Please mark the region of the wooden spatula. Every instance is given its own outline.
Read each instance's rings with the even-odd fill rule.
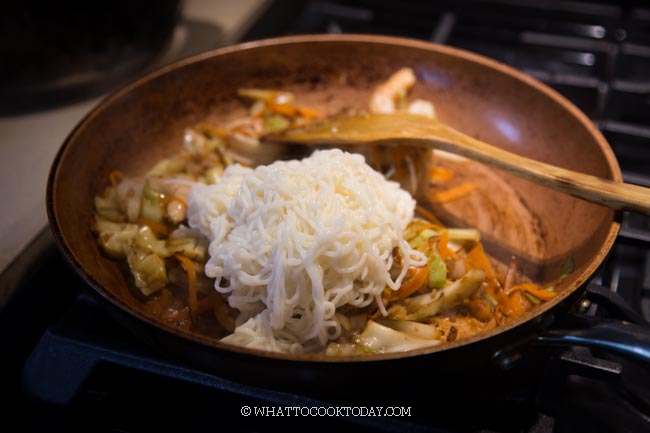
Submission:
[[[403,113],[394,114],[376,114],[334,117],[304,128],[290,129],[282,133],[267,136],[265,140],[310,145],[326,144],[331,145],[360,144],[407,145],[445,150],[486,164],[556,190],[618,210],[627,210],[650,215],[650,189],[632,184],[619,183],[547,164],[506,151],[466,135],[436,120],[422,116]]]

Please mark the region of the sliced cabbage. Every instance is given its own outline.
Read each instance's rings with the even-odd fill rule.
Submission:
[[[418,233],[415,237],[412,238],[408,241],[410,246],[415,249],[419,249],[427,245],[428,240],[438,234],[437,232],[431,229],[427,228]]]
[[[164,195],[160,192],[152,188],[148,179],[144,184],[142,192],[141,211],[140,213],[144,219],[157,223],[161,223],[164,215],[163,202]]]
[[[445,264],[442,260],[439,255],[436,251],[432,249],[429,253],[428,268],[429,274],[428,279],[429,279],[428,283],[429,287],[438,289],[444,287],[446,280],[447,272],[447,268]]]
[[[462,277],[441,290],[436,292],[432,292],[406,299],[403,304],[399,304],[390,308],[388,312],[388,316],[393,319],[400,320],[410,320],[419,321],[435,315],[460,303],[465,299],[470,297],[479,287],[481,283],[485,281],[486,276],[484,270],[472,269]]]
[[[241,160],[244,154],[245,155],[259,151],[260,143],[258,139],[254,137],[250,137],[240,133],[236,132],[228,137],[228,143],[229,149],[233,151],[238,155]]]
[[[330,343],[326,349],[326,355],[331,356],[342,356],[361,355],[374,352],[367,350],[365,350],[360,346],[354,343]]]
[[[351,314],[351,315],[340,313],[335,313],[336,318],[340,325],[344,333],[352,334],[357,333],[364,329],[368,320],[368,317],[366,313]]]
[[[114,189],[110,188],[108,191],[108,197],[103,197],[98,195],[94,197],[94,202],[95,210],[99,216],[105,219],[115,222],[122,222],[126,221],[125,216],[119,210],[115,201],[115,194]]]
[[[400,352],[439,345],[441,342],[436,339],[427,339],[414,336],[398,331],[370,320],[363,331],[358,338],[358,345],[373,352],[384,353]]]
[[[203,237],[196,231],[195,231],[186,227],[183,229],[178,229],[174,231],[166,241],[166,248],[171,253],[179,253],[195,261],[203,262],[206,260],[206,256],[208,245],[207,239]]]
[[[448,239],[454,241],[466,241],[471,240],[476,242],[480,242],[480,233],[477,229],[469,228],[447,228],[448,235]]]
[[[382,318],[377,320],[378,323],[400,332],[416,337],[427,339],[440,339],[441,337],[440,333],[437,328],[429,324],[419,323],[421,322],[394,320]]]
[[[146,296],[147,296],[165,287],[167,283],[167,278],[164,259],[153,253],[148,253],[137,250],[128,255],[127,260],[128,264],[135,279],[135,286]]]
[[[134,239],[134,244],[137,249],[143,252],[156,254],[162,257],[167,257],[172,254],[166,247],[164,240],[159,240],[151,228],[145,225],[139,227],[137,234]]]
[[[134,224],[115,223],[97,216],[95,222],[95,228],[98,233],[99,243],[105,253],[111,257],[121,259],[125,258],[128,253],[132,248],[133,243],[138,231],[138,226]]]
[[[116,192],[115,197],[119,210],[126,215],[129,222],[136,222],[140,214],[142,191],[143,185],[141,181],[135,181],[126,179],[114,188]]]

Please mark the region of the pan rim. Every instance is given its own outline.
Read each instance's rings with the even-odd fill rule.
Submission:
[[[534,78],[505,64],[481,55],[460,49],[420,40],[400,37],[359,34],[315,34],[311,35],[285,36],[246,42],[209,51],[183,59],[146,74],[108,95],[87,113],[68,135],[55,155],[48,177],[46,192],[46,206],[49,225],[58,248],[80,277],[98,294],[119,310],[162,331],[198,344],[210,350],[218,350],[284,361],[296,361],[333,364],[338,363],[379,362],[428,355],[469,345],[507,332],[537,318],[566,299],[583,285],[601,264],[610,250],[619,232],[620,226],[615,212],[604,242],[596,255],[564,290],[552,300],[535,309],[533,314],[525,314],[509,323],[460,341],[404,352],[373,354],[358,356],[328,356],[324,354],[294,354],[270,352],[227,344],[198,334],[182,331],[165,325],[131,308],[92,277],[92,273],[85,269],[68,244],[59,226],[56,209],[55,187],[61,162],[69,149],[84,128],[107,107],[136,88],[167,73],[217,56],[270,46],[310,43],[333,42],[348,43],[352,42],[409,47],[456,57],[479,64],[507,75],[543,93],[565,109],[585,127],[590,136],[594,138],[603,154],[612,173],[612,180],[620,182],[622,178],[620,167],[611,147],[604,137],[587,116],[572,103],[557,92]]]

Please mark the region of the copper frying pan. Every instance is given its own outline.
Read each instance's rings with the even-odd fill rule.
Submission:
[[[621,182],[621,171],[608,143],[585,115],[552,89],[505,65],[465,51],[413,40],[377,36],[318,35],[271,39],[224,48],[184,60],[143,77],[104,100],[71,132],[55,159],[48,182],[47,205],[50,223],[58,245],[75,269],[123,320],[150,341],[188,357],[202,365],[236,374],[246,365],[265,366],[271,376],[280,371],[302,371],[303,377],[322,377],[344,364],[360,375],[369,366],[409,359],[434,362],[464,351],[491,354],[518,336],[534,333],[533,328],[546,327],[556,313],[582,293],[580,289],[606,256],[618,232],[617,216],[613,211],[471,163],[461,170],[466,177],[479,181],[483,187],[469,198],[433,209],[450,223],[480,228],[490,252],[498,261],[517,254],[527,273],[537,279],[553,278],[570,258],[575,269],[562,284],[560,295],[514,322],[468,340],[402,354],[373,355],[361,358],[330,358],[320,355],[293,355],[269,353],[230,346],[204,336],[166,327],[148,316],[129,293],[130,278],[116,262],[103,256],[90,229],[93,196],[105,186],[108,173],[118,169],[130,175],[137,174],[180,147],[183,128],[204,121],[218,124],[244,114],[245,107],[235,94],[238,87],[282,88],[294,92],[303,104],[332,114],[344,108],[366,106],[371,89],[400,67],[411,66],[419,79],[414,96],[434,101],[439,118],[454,128],[511,151],[555,165]]]

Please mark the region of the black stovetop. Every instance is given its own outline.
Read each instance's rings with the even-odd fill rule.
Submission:
[[[462,407],[447,407],[444,400],[414,401],[405,396],[394,401],[411,406],[412,417],[243,417],[240,412],[243,405],[327,407],[341,403],[303,394],[258,388],[200,371],[150,349],[115,322],[87,292],[56,249],[46,229],[0,277],[3,290],[14,293],[0,315],[0,343],[3,348],[0,388],[10,400],[3,422],[15,430],[58,431],[84,430],[133,432],[157,430],[208,431],[274,431],[279,428],[340,429],[360,431],[411,431],[626,432],[650,431],[650,385],[642,367],[630,362],[577,347],[547,352],[535,380],[518,380],[522,373],[513,367],[511,385],[506,394],[508,411],[478,416]],[[295,33],[378,33],[412,37],[461,47],[501,60],[534,76],[558,90],[588,114],[606,136],[616,153],[626,181],[650,186],[650,11],[631,4],[623,6],[597,1],[416,1],[408,3],[396,0],[275,2],[244,39]],[[621,319],[641,323],[650,319],[650,218],[625,213],[622,220],[622,230],[608,258],[595,275],[584,299],[575,308],[589,317]],[[483,390],[474,397],[489,402],[491,390]]]

